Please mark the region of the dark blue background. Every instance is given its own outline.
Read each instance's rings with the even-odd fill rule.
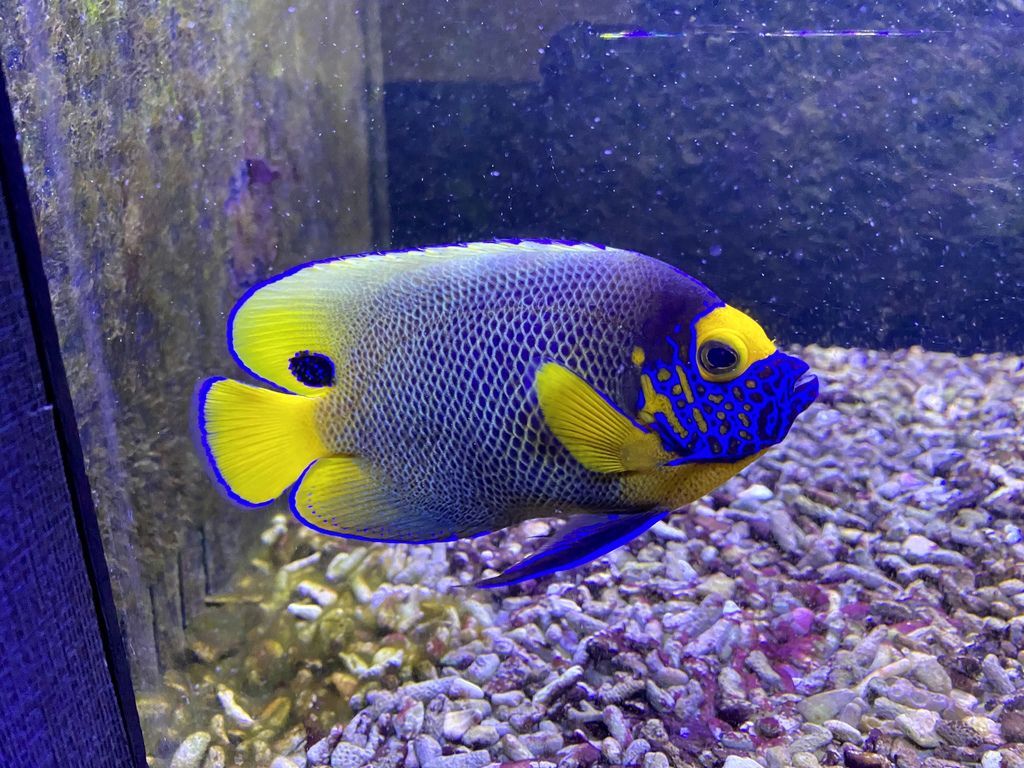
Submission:
[[[1024,351],[1024,314],[1020,299],[1024,282],[1024,130],[1024,35],[982,15],[882,20],[865,11],[843,20],[817,19],[824,26],[896,24],[944,27],[912,39],[767,40],[751,35],[697,35],[684,40],[602,40],[584,23],[558,32],[545,50],[539,83],[399,82],[387,86],[386,109],[391,220],[395,247],[507,236],[545,236],[608,243],[658,256],[701,278],[730,303],[752,311],[779,340],[889,348],[917,345],[963,353],[996,350]],[[673,29],[671,7],[649,3],[651,28]],[[703,14],[711,22],[746,22],[722,12]],[[777,27],[792,21],[779,12]]]

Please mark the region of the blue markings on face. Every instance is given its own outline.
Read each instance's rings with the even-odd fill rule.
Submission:
[[[795,418],[815,400],[818,390],[817,378],[800,379],[808,370],[807,364],[780,351],[752,364],[740,375],[729,381],[715,382],[704,379],[697,366],[674,355],[672,361],[650,361],[643,367],[656,396],[671,403],[672,413],[654,412],[651,427],[660,437],[665,449],[680,456],[669,465],[701,461],[732,462],[748,457],[780,442],[788,432]],[[670,377],[658,376],[658,371],[671,371]],[[680,381],[680,373],[686,377],[685,383]]]
[[[316,388],[333,386],[335,382],[335,368],[333,363],[327,355],[306,350],[298,352],[289,359],[289,369],[296,380],[307,387]]]

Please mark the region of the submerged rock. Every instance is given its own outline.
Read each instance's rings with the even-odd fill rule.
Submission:
[[[938,746],[941,742],[936,730],[939,720],[938,714],[928,710],[916,710],[903,714],[897,715],[895,719],[896,724],[902,732],[916,744],[925,748],[933,748]]]
[[[765,768],[762,764],[752,758],[731,755],[726,758],[722,768]]]
[[[171,759],[170,768],[200,768],[206,755],[211,742],[211,734],[200,731],[189,735],[179,746]]]
[[[331,768],[360,768],[369,762],[373,755],[373,751],[346,741],[340,741],[331,753],[330,762]]]
[[[855,691],[848,689],[836,689],[812,695],[799,702],[798,709],[806,720],[813,723],[822,723],[836,718],[847,704],[854,700],[857,695]]]
[[[648,535],[584,567],[506,589],[485,591],[460,586],[487,569],[498,571],[536,545],[515,528],[477,539],[424,546],[338,543],[281,521],[256,559],[266,573],[239,586],[238,594],[271,596],[263,603],[222,604],[221,634],[192,638],[191,677],[168,675],[168,700],[145,708],[147,721],[166,723],[171,744],[200,729],[209,735],[206,762],[295,761],[310,737],[309,766],[368,758],[382,768],[425,768],[522,761],[537,765],[630,764],[640,768],[706,763],[739,768],[833,764],[864,768],[940,768],[998,758],[1013,767],[1024,732],[1019,701],[1024,630],[1024,540],[1013,503],[1024,472],[1019,446],[1024,375],[1010,357],[963,359],[917,351],[891,354],[810,348],[803,351],[823,381],[823,396],[783,443],[711,495],[654,527]],[[211,709],[199,723],[175,713],[184,694]],[[915,411],[912,394],[935,381],[943,385],[921,396],[949,411]],[[558,520],[526,527],[536,532],[558,528]]]
[[[457,710],[448,712],[444,717],[442,732],[445,738],[454,741],[461,741],[465,733],[480,720],[479,714],[472,710]]]
[[[473,747],[488,747],[494,744],[498,741],[499,737],[498,731],[494,726],[486,725],[476,725],[469,728],[461,737],[461,741],[468,746]]]

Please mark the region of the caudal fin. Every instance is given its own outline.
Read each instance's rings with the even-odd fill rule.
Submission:
[[[269,504],[298,479],[310,464],[330,453],[318,435],[314,421],[315,397],[281,393],[220,377],[207,379],[200,387],[197,396],[199,438],[214,474],[232,499],[248,507]]]

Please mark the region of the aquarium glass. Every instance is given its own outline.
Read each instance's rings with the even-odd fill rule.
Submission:
[[[662,0],[451,2],[400,0],[61,2],[0,0],[0,58],[18,123],[21,149],[150,765],[160,768],[352,768],[881,766],[1024,766],[1024,98],[1024,4],[679,3]],[[250,432],[222,448],[218,419],[237,415],[234,387],[216,376],[264,387],[246,403]],[[219,452],[249,451],[278,426],[290,435],[245,479]],[[334,412],[301,410],[306,399],[347,386]],[[301,263],[375,251],[408,252],[300,270]],[[262,327],[245,315],[275,289]],[[502,575],[530,577],[512,585],[477,584]],[[554,542],[553,555],[509,571]],[[647,254],[659,263],[578,243]]]

